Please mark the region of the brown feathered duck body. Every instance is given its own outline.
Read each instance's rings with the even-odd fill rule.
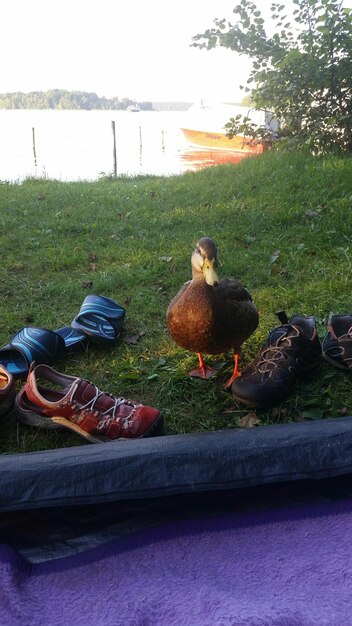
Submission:
[[[235,377],[239,374],[238,365],[238,356],[241,345],[257,328],[259,320],[258,312],[247,289],[237,279],[224,279],[219,281],[216,271],[218,256],[216,245],[212,239],[205,237],[199,240],[191,258],[192,270],[192,280],[186,283],[170,303],[167,312],[167,325],[170,335],[177,345],[187,350],[198,353],[199,359],[199,367],[188,373],[192,376],[197,376],[208,379],[216,372],[204,363],[202,353],[217,354],[233,350],[235,359],[234,372],[226,387],[230,385]]]

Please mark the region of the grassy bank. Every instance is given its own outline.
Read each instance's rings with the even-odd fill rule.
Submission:
[[[255,356],[273,326],[277,325],[276,310],[285,309],[288,314],[303,313],[316,316],[320,338],[324,337],[329,313],[351,312],[352,190],[351,160],[332,157],[322,159],[295,155],[268,155],[236,165],[222,166],[171,178],[147,177],[72,183],[30,180],[20,185],[0,183],[1,278],[0,283],[1,311],[0,340],[3,346],[17,330],[26,325],[47,327],[54,330],[71,322],[88,292],[108,296],[126,307],[125,333],[116,346],[108,349],[89,347],[85,352],[70,356],[53,366],[60,371],[90,379],[99,387],[161,408],[165,417],[166,433],[182,433],[236,426],[249,410],[236,403],[222,385],[231,372],[231,354],[208,358],[209,363],[219,368],[219,376],[208,382],[188,378],[186,373],[196,362],[196,356],[177,347],[168,336],[165,324],[165,314],[169,301],[190,275],[190,255],[198,238],[205,235],[212,236],[218,244],[221,262],[220,275],[240,278],[247,286],[261,312],[260,326],[242,348],[242,366]],[[303,385],[281,406],[267,412],[257,411],[258,423],[326,418],[352,413],[352,396],[349,376],[325,364],[318,378],[308,385]],[[11,412],[0,424],[1,452],[15,452],[77,444],[83,441],[72,434],[43,433],[17,424]]]

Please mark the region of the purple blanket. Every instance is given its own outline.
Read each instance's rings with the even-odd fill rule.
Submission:
[[[4,626],[256,626],[347,626],[352,624],[352,500],[266,511],[190,520],[145,531],[68,558],[32,565],[7,546],[0,546],[0,624]]]

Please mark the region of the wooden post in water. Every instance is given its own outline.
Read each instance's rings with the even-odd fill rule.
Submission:
[[[114,177],[117,177],[117,166],[116,147],[116,138],[115,125],[115,121],[112,121],[111,124],[112,124],[113,140],[113,173]]]
[[[35,172],[37,169],[37,160],[36,151],[35,134],[35,129],[36,128],[32,127],[32,146],[33,150],[34,162]]]
[[[142,130],[140,125],[139,128],[139,133],[140,149],[140,165],[142,165]]]

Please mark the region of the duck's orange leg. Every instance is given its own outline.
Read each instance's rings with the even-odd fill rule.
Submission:
[[[210,378],[216,374],[217,372],[206,364],[201,353],[198,353],[199,363],[199,367],[188,372],[189,376],[192,377],[198,377],[202,378],[206,380]]]
[[[229,380],[225,383],[224,387],[227,388],[231,387],[231,386],[233,382],[237,377],[241,376],[241,371],[240,373],[238,362],[239,364],[239,353],[234,353],[234,367],[232,375]]]

